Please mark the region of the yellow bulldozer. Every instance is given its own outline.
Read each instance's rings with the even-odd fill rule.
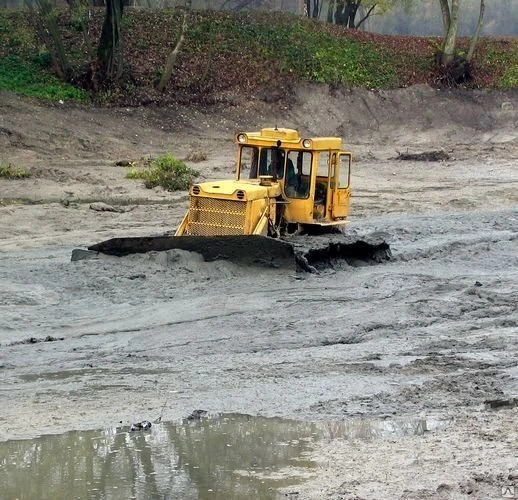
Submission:
[[[351,153],[342,149],[342,139],[337,137],[302,137],[296,130],[276,127],[262,129],[256,132],[238,132],[233,139],[237,145],[237,167],[234,179],[194,183],[189,189],[190,201],[189,208],[174,235],[111,239],[89,247],[90,251],[120,256],[135,253],[179,249],[201,253],[206,260],[226,259],[245,264],[257,264],[275,267],[293,266],[297,262],[299,266],[308,270],[313,269],[303,254],[295,252],[292,235],[313,229],[328,229],[346,225],[350,201]],[[365,244],[368,246],[349,248],[354,253],[377,253],[380,245]],[[335,248],[330,252],[339,255],[343,249]]]
[[[174,236],[186,236],[258,235],[278,237],[285,231],[293,231],[296,227],[313,225],[324,226],[345,224],[349,209],[350,191],[349,187],[351,154],[341,150],[341,139],[332,137],[316,138],[302,138],[296,130],[280,128],[265,128],[256,133],[236,133],[235,140],[238,146],[236,179],[196,184],[190,188],[190,207]]]

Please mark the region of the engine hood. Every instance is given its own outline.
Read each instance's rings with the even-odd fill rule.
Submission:
[[[272,182],[270,186],[261,185],[259,179],[251,179],[249,180],[227,180],[209,181],[192,185],[189,191],[191,195],[198,196],[203,196],[220,197],[228,199],[234,199],[242,201],[248,201],[257,199],[274,198],[280,195],[282,191],[278,182]]]

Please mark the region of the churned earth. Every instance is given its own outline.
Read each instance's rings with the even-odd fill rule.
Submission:
[[[419,418],[451,422],[444,429],[387,439],[344,437],[333,426],[311,455],[320,467],[306,482],[281,494],[298,498],[500,498],[504,485],[518,486],[517,455],[518,338],[518,92],[440,91],[423,86],[384,92],[301,85],[289,102],[240,101],[224,108],[86,108],[66,103],[46,106],[0,93],[0,160],[32,171],[30,179],[0,180],[0,440],[8,440],[129,423],[162,414],[165,420],[175,420],[200,407],[211,412],[234,412],[340,424],[357,419]],[[114,236],[162,234],[174,230],[187,208],[187,194],[145,189],[138,181],[126,179],[127,168],[114,164],[171,152],[180,158],[208,158],[192,164],[207,179],[231,177],[235,163],[233,132],[275,125],[298,128],[303,135],[340,135],[356,159],[352,180],[353,195],[348,233],[357,237],[382,236],[391,246],[393,260],[373,266],[334,262],[316,274],[239,267],[228,262],[205,262],[197,254],[176,251],[120,258],[106,257],[70,263],[71,251]],[[447,152],[446,161],[401,161],[398,153]]]

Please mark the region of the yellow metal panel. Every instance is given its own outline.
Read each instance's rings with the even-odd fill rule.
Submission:
[[[288,223],[305,223],[310,224],[313,220],[313,198],[303,199],[295,199],[291,198],[285,209],[285,218]]]
[[[190,208],[188,214],[188,219],[184,234],[202,236],[231,235],[245,234],[246,214],[247,206],[247,202],[203,197],[191,196]]]
[[[295,129],[279,128],[264,128],[260,130],[260,135],[262,138],[280,140],[298,142],[300,139],[299,133]]]
[[[243,179],[239,180],[226,180],[210,181],[196,184],[189,189],[191,195],[197,190],[196,195],[200,197],[215,197],[223,199],[248,201],[256,199],[263,199],[266,197],[273,197],[278,196],[281,192],[281,188],[278,183],[274,183],[270,186],[261,186],[258,179]],[[240,190],[244,194],[244,198],[238,198],[237,195]]]
[[[350,196],[350,188],[345,188],[343,189],[337,189],[333,194],[333,198],[332,215],[333,219],[341,217],[347,217],[349,212]]]

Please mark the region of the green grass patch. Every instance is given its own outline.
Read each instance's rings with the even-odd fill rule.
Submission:
[[[14,179],[18,179],[30,177],[30,172],[25,169],[15,167],[9,164],[7,165],[0,163],[0,178]]]
[[[9,56],[0,59],[0,90],[7,90],[24,96],[53,101],[62,100],[70,100],[84,102],[89,100],[89,96],[87,92],[60,80],[44,68],[44,64],[45,56],[39,56],[35,57],[27,63],[17,56]]]
[[[149,166],[142,169],[133,169],[125,176],[130,179],[139,179],[144,180],[145,187],[150,189],[159,186],[168,191],[187,190],[199,174],[199,172],[186,165],[183,161],[176,159],[170,152],[150,162]]]
[[[515,42],[512,46],[509,46],[504,50],[497,48],[490,50],[486,53],[485,63],[493,68],[501,74],[497,82],[497,86],[501,88],[514,88],[518,87],[518,43]]]
[[[0,90],[5,90],[13,92],[19,95],[52,101],[65,100],[70,100],[84,102],[89,100],[89,96],[87,92],[60,80],[44,68],[45,57],[39,56],[34,58],[29,62],[23,61],[19,56],[9,56],[0,59]]]

